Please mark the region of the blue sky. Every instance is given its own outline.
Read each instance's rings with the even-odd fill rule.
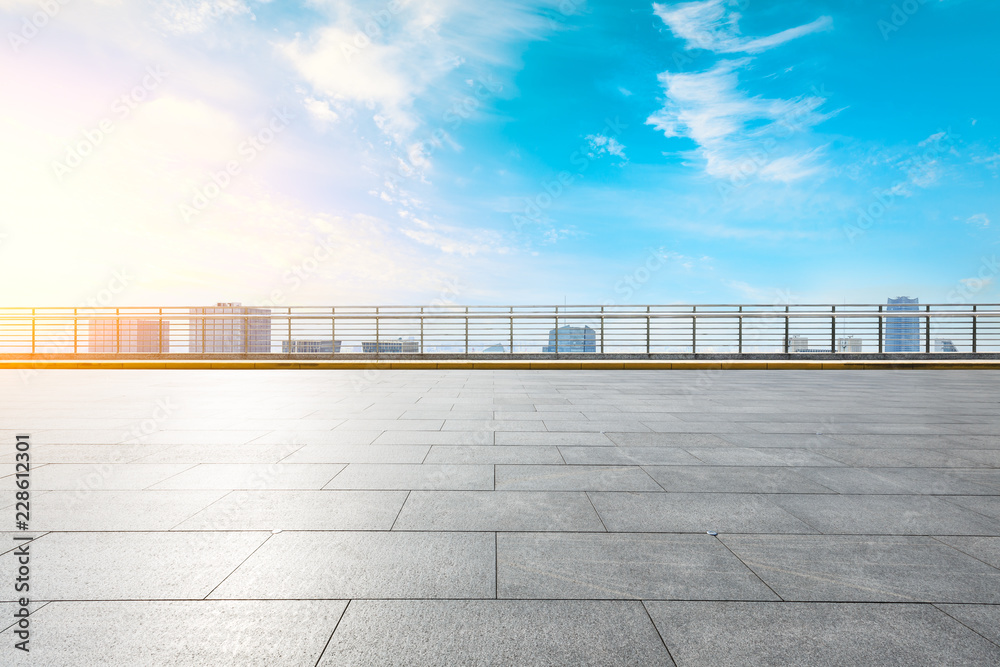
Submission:
[[[66,4],[0,0],[2,106],[0,110],[0,173],[6,210],[0,221],[0,259],[16,279],[3,281],[4,305],[182,305],[230,301],[275,305],[402,304],[805,303],[878,302],[904,293],[927,302],[996,302],[1000,167],[1000,53],[994,46],[1000,6],[986,0],[832,1],[707,0],[695,2],[582,1],[508,2],[316,0],[312,2],[67,0]]]

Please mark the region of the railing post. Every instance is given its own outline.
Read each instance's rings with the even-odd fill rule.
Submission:
[[[649,314],[652,307],[647,306],[647,314],[646,319],[647,323],[646,332],[646,355],[650,354],[651,346],[651,318]]]
[[[32,308],[31,311],[31,346],[32,354],[35,354],[36,348],[36,309]]]
[[[977,310],[977,306],[973,304],[972,308],[973,312],[972,325],[972,352],[975,354],[977,351],[977,318],[975,314]]]
[[[116,353],[121,354],[121,330],[120,309],[116,307],[115,311],[116,331]]]
[[[243,337],[243,350],[244,354],[250,354],[250,335],[249,337],[250,320],[247,312],[244,317]],[[292,321],[289,313],[289,323]],[[291,340],[291,336],[289,334],[289,341]]]
[[[883,310],[883,306],[880,305],[878,309],[879,314],[878,321],[878,353],[881,354],[884,352],[883,327],[884,320],[881,314]]]
[[[557,354],[559,353],[559,326],[558,309],[558,305],[555,308],[556,317],[555,318],[555,326],[554,330],[555,334],[554,339],[555,337],[554,353]]]
[[[697,306],[692,306],[692,353],[696,355],[696,331],[697,333],[696,325],[697,319],[695,314]]]
[[[336,314],[335,307],[331,307],[331,356],[336,353],[336,331],[335,316]]]
[[[739,305],[738,316],[738,353],[742,355],[743,341],[743,307]]]
[[[469,307],[467,305],[465,308],[466,317],[465,318],[465,354],[468,355],[469,353],[469,319],[468,315],[469,311]]]
[[[784,343],[784,353],[789,353],[789,338],[790,334],[789,323],[789,317],[786,315],[784,319],[785,320]],[[786,305],[785,312],[788,313],[789,311],[789,306]]]
[[[293,348],[292,337],[292,312],[291,307],[288,307],[287,312],[288,317],[287,328],[287,337],[289,354],[291,354]]]
[[[420,307],[420,353],[423,354],[424,352],[424,314],[424,307]]]
[[[600,326],[601,336],[600,342],[601,354],[604,354],[604,334],[605,324],[604,311],[605,307],[601,306]]]
[[[375,341],[375,350],[376,358],[379,358],[380,352],[380,328],[379,307],[375,307],[375,334],[376,332]]]
[[[925,332],[925,353],[930,353],[930,347],[931,343],[930,334],[931,329],[930,314],[930,305],[927,305],[925,309],[927,313],[926,319]]]
[[[510,313],[510,332],[509,351],[512,355],[514,344],[514,326],[513,307],[510,307],[509,311]]]
[[[74,354],[78,354],[78,309],[74,307],[73,312],[73,326]]]
[[[158,309],[159,316],[158,321],[158,345],[159,355],[163,355],[163,311],[162,307]]]
[[[831,318],[831,353],[837,353],[836,334],[836,305],[831,306],[831,311],[833,314]]]

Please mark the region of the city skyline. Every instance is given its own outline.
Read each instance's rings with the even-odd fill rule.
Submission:
[[[213,304],[220,296],[257,307],[325,303],[883,303],[886,294],[919,293],[925,303],[996,303],[996,187],[1000,164],[996,87],[1000,56],[989,45],[1000,7],[972,0],[857,3],[712,0],[686,3],[500,2],[474,7],[455,2],[135,3],[74,2],[44,10],[28,0],[3,0],[0,15],[8,50],[0,65],[6,90],[0,157],[7,209],[0,227],[0,256],[10,271],[33,278],[4,284],[3,301],[11,306],[79,306],[109,291],[113,306]]]

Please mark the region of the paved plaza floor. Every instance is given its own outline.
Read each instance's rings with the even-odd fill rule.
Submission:
[[[248,371],[0,371],[0,507],[0,576],[3,637],[0,664],[54,665],[906,665],[999,665],[1000,649],[1000,371]],[[14,649],[18,536],[38,536],[30,544],[30,654]],[[30,531],[15,531],[15,434],[31,433]]]

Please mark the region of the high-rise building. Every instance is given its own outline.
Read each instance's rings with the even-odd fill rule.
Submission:
[[[219,303],[214,307],[198,307],[189,309],[192,315],[207,315],[212,317],[191,317],[189,327],[189,351],[193,353],[216,354],[269,354],[271,350],[271,330],[270,309],[262,308],[244,307],[239,303]]]
[[[120,319],[103,318],[89,320],[88,353],[157,354],[170,352],[170,322],[152,318]]]
[[[808,337],[797,335],[788,337],[787,345],[789,353],[796,353],[801,352],[809,348],[808,341]]]
[[[282,354],[332,354],[340,352],[341,345],[341,341],[328,339],[310,340],[302,339],[296,340],[282,340]]]
[[[884,348],[885,352],[920,352],[920,319],[916,317],[890,317],[885,319],[885,343]],[[888,305],[886,309],[888,312],[903,311],[919,311],[919,298],[897,297],[888,299]]]
[[[838,338],[837,349],[837,353],[862,353],[862,339],[851,336]]]
[[[420,342],[412,339],[404,340],[400,339],[394,340],[362,341],[362,352],[368,354],[374,353],[385,354],[416,354],[420,353]]]
[[[957,348],[952,340],[948,339],[936,339],[934,347],[935,352],[958,352]]]
[[[589,353],[596,352],[596,331],[588,326],[577,327],[566,325],[549,331],[548,345],[543,347],[543,353],[571,353],[578,352]]]

